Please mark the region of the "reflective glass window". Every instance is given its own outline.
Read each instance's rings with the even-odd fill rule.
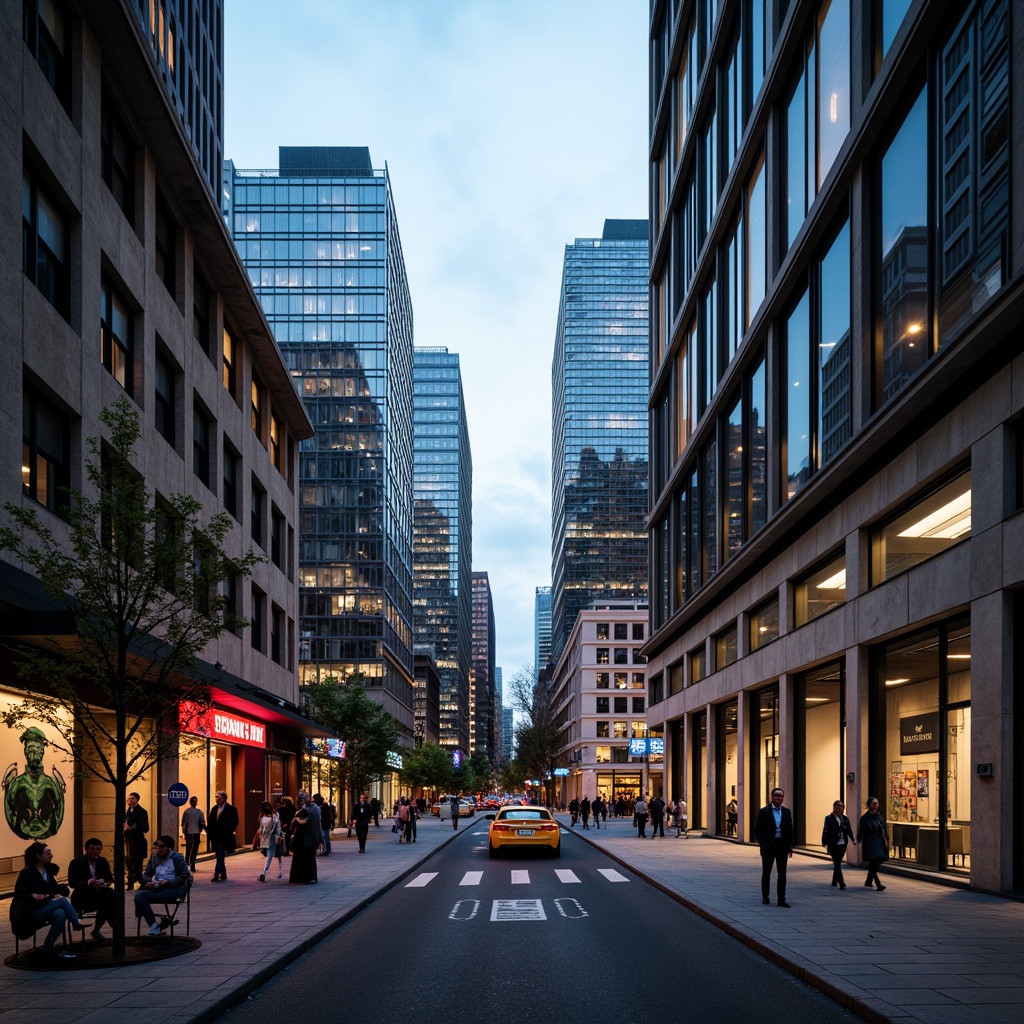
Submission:
[[[783,475],[784,479],[783,500],[790,500],[811,476],[810,412],[809,347],[808,297],[805,293],[787,320],[785,346],[785,381],[786,391]]]
[[[795,609],[794,621],[796,626],[801,626],[845,603],[846,582],[845,555],[842,555],[798,580],[794,587]]]

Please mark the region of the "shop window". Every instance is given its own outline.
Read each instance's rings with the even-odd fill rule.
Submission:
[[[65,110],[70,113],[71,91],[71,54],[69,24],[64,4],[59,0],[23,0],[23,40]]]
[[[616,714],[623,714],[627,713],[627,697],[619,697],[617,696],[613,698],[613,712]]]
[[[23,219],[23,272],[65,320],[69,318],[70,291],[69,276],[70,252],[69,244],[70,230],[67,220],[57,203],[32,169],[25,167],[23,173],[22,209]]]
[[[715,707],[715,716],[717,740],[717,778],[720,784],[719,795],[719,803],[714,818],[714,828],[717,833],[732,836],[736,835],[735,824],[730,817],[728,803],[737,796],[738,774],[738,701],[734,699],[723,705]]]
[[[627,688],[627,681],[628,673],[622,672],[616,672],[614,675],[614,688],[618,690],[623,690]]]
[[[936,490],[904,512],[871,533],[871,552],[872,584],[876,585],[942,552],[970,536],[972,507],[971,474],[969,470]]]
[[[706,653],[703,645],[689,653],[690,680],[690,685],[693,685],[701,681],[706,676]]]
[[[607,672],[598,672],[596,675],[596,687],[599,689],[608,689],[610,686],[610,674]]]
[[[609,738],[610,735],[609,730],[609,721],[598,721],[596,724],[596,738]]]
[[[779,785],[778,765],[779,753],[779,687],[775,685],[752,695],[750,709],[751,715],[749,733],[751,747],[750,758],[752,802],[754,806],[745,810],[752,814],[758,806],[764,806],[769,802],[772,789]]]
[[[154,379],[154,410],[156,431],[174,448],[176,443],[176,419],[175,415],[177,383],[178,376],[175,365],[168,354],[158,349],[155,356]]]
[[[109,95],[104,92],[101,108],[101,177],[130,225],[134,225],[135,208],[135,148],[127,129]]]
[[[616,720],[613,726],[613,737],[619,739],[630,738],[626,721]]]
[[[795,749],[804,761],[796,774],[797,786],[803,789],[802,796],[794,795],[807,808],[829,807],[845,791],[843,685],[843,666],[841,662],[827,665],[798,677],[796,683],[796,735],[798,739]],[[815,833],[818,822],[809,820],[797,841],[816,847],[821,835]],[[766,718],[770,711],[777,720],[777,694],[776,706],[772,708],[761,706],[761,712]],[[776,741],[765,738],[765,745],[770,749]],[[848,811],[852,820],[856,820],[855,808]],[[800,817],[810,818],[809,813]]]
[[[629,664],[629,652],[628,648],[614,648],[614,655],[613,653],[614,664],[619,665]]]
[[[600,665],[607,665],[610,661],[610,648],[596,648],[596,663]]]
[[[599,745],[595,747],[595,761],[600,764],[611,762],[611,747],[606,745]]]
[[[103,277],[101,281],[101,357],[103,365],[125,391],[131,396],[133,389],[133,315],[126,301],[107,278]]]
[[[237,521],[241,522],[241,515],[238,491],[238,483],[240,456],[225,438],[223,450],[223,499],[224,507]]]
[[[193,465],[194,475],[204,484],[209,486],[211,475],[211,444],[215,429],[212,419],[198,403],[198,399],[194,399],[193,416]]]
[[[595,700],[595,712],[598,714],[608,714],[610,707],[610,697],[597,697]]]
[[[669,677],[669,695],[673,695],[682,691],[684,687],[684,671],[682,662],[677,662],[669,667],[668,673]]]
[[[760,647],[778,638],[779,632],[779,602],[776,596],[756,607],[749,615],[749,636],[748,640],[750,652],[756,650]]]
[[[735,624],[717,634],[714,639],[715,661],[715,670],[720,670],[734,663],[737,659],[737,628]]]
[[[26,385],[23,391],[23,444],[22,477],[24,495],[51,511],[56,513],[66,505],[69,496],[63,491],[70,486],[70,421],[57,407],[36,390]]]
[[[645,686],[645,673],[635,672],[632,674],[631,689],[643,689]]]
[[[845,555],[842,555],[797,581],[794,588],[795,604],[794,624],[799,627],[845,603],[846,582]]]

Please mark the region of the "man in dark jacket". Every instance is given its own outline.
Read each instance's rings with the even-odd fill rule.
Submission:
[[[139,793],[133,792],[128,794],[127,801],[128,805],[123,820],[123,830],[125,849],[127,884],[127,889],[131,890],[136,882],[141,885],[143,868],[149,845],[146,837],[149,830],[148,812],[141,806]]]
[[[794,854],[795,834],[791,810],[783,806],[784,792],[781,788],[774,788],[771,794],[771,802],[759,810],[755,820],[754,834],[759,844],[762,863],[761,887],[763,904],[768,906],[772,865],[776,866],[777,878],[777,905],[786,908],[790,906],[786,901],[786,871],[789,858]]]
[[[659,791],[657,796],[651,800],[648,806],[652,828],[652,838],[660,835],[661,838],[665,838],[664,821],[666,804]]]
[[[101,854],[104,846],[99,838],[88,838],[84,845],[84,855],[72,860],[68,869],[68,884],[72,890],[70,899],[73,907],[80,912],[96,912],[96,918],[91,937],[99,942],[104,938],[99,934],[103,924],[113,920],[115,901],[113,887],[114,880],[109,863]]]
[[[227,802],[227,794],[223,791],[218,791],[215,795],[215,804],[208,816],[207,833],[212,843],[215,855],[215,866],[212,881],[227,881],[225,859],[226,853],[233,853],[236,847],[235,834],[239,821],[237,810]]]
[[[367,799],[366,794],[361,794],[360,798],[353,808],[352,822],[355,827],[359,848],[359,853],[365,853],[365,847],[370,820],[373,816],[372,804]]]

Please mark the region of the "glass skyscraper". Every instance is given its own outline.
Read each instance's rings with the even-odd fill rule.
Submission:
[[[279,170],[231,170],[231,231],[316,432],[314,438],[301,443],[299,454],[300,680],[361,674],[367,688],[397,720],[410,745],[413,733],[413,578],[413,316],[388,171],[374,169],[366,147],[279,148]],[[234,344],[232,333],[245,325],[225,325],[225,365]],[[261,415],[254,398],[252,416]]]
[[[414,349],[414,596],[416,643],[432,649],[440,681],[440,744],[467,752],[470,748],[470,672],[472,661],[472,461],[458,353],[449,353],[445,346]]]
[[[535,588],[535,622],[534,669],[538,674],[546,667],[550,659],[551,649],[551,625],[552,593],[550,585]]]
[[[578,238],[566,248],[552,374],[553,407],[552,440],[552,562],[551,659],[556,661],[580,611],[594,600],[643,598],[647,596],[648,550],[646,523],[648,497],[648,222],[644,220],[606,220],[601,238]]]
[[[476,570],[472,575],[473,607],[473,674],[471,682],[471,751],[487,756],[494,764],[498,744],[495,723],[495,625],[494,608],[488,573]]]

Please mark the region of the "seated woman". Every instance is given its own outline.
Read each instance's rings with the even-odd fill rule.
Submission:
[[[155,840],[153,854],[144,870],[141,888],[134,895],[136,917],[143,917],[150,926],[146,936],[159,936],[162,930],[170,925],[170,918],[164,917],[158,924],[151,903],[171,903],[185,899],[193,878],[182,855],[173,851],[174,840],[168,835],[161,835]]]
[[[25,850],[25,865],[17,878],[10,914],[14,934],[20,939],[31,937],[37,929],[48,923],[50,927],[42,947],[43,955],[59,959],[75,959],[75,954],[63,948],[55,949],[56,939],[63,935],[65,922],[80,930],[84,928],[74,908],[66,897],[69,891],[68,887],[57,882],[58,866],[52,863],[52,851],[45,843],[34,842]]]

